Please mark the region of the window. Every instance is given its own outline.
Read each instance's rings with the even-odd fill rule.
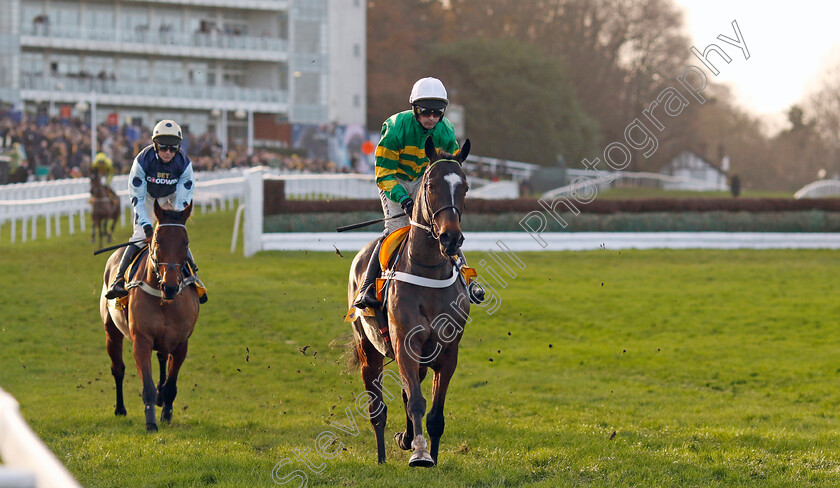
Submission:
[[[360,46],[358,43],[353,45],[353,53],[354,57],[359,58],[361,54],[361,51]]]
[[[288,66],[284,64],[278,68],[279,76],[278,75],[279,80],[278,89],[283,90],[288,90],[288,76],[289,78]]]
[[[64,55],[52,54],[50,57],[50,65],[53,76],[68,76],[76,77],[80,76],[82,70],[79,56],[73,55]]]
[[[156,60],[154,63],[154,77],[155,81],[163,83],[182,84],[184,74],[182,64],[177,61],[172,61]]]
[[[42,55],[31,53],[23,53],[20,58],[20,64],[21,72],[26,75],[39,76],[43,76],[44,72],[44,61]]]
[[[303,104],[318,104],[320,101],[320,75],[316,73],[302,73],[295,78],[295,102]]]
[[[241,87],[246,86],[246,68],[244,64],[240,63],[226,63],[222,69],[222,86],[231,87]]]
[[[85,18],[85,25],[88,30],[95,30],[100,29],[103,31],[109,31],[115,23],[115,12],[113,6],[107,4],[95,3],[87,4],[84,16]]]
[[[79,25],[80,21],[80,10],[78,4],[67,2],[53,2],[48,13],[50,23],[62,26],[70,26],[74,27]]]
[[[123,9],[119,17],[122,29],[128,33],[148,33],[149,27],[149,20],[147,11],[142,9],[129,7]]]
[[[297,21],[295,24],[296,51],[300,53],[316,53],[320,52],[321,27],[321,22],[309,21]]]
[[[111,74],[114,74],[113,63],[110,58],[99,56],[91,56],[89,55],[84,58],[83,65],[84,70],[93,76],[101,79],[105,79],[109,78]]]
[[[145,60],[129,58],[119,60],[118,77],[121,81],[138,82],[149,82],[149,62]]]

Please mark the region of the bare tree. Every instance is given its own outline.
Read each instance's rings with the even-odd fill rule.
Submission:
[[[816,129],[828,152],[825,169],[834,177],[840,176],[840,61],[826,69],[821,77],[818,87],[808,98],[805,105],[809,111],[814,114]]]

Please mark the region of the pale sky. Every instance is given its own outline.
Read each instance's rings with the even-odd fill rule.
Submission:
[[[708,44],[714,43],[723,48],[732,59],[728,65],[714,54],[710,55],[721,74],[715,76],[708,72],[710,79],[730,85],[739,104],[755,115],[767,115],[769,119],[778,119],[791,105],[802,101],[815,86],[824,68],[840,57],[840,2],[828,0],[768,1],[752,0],[674,0],[684,10],[685,28],[695,47],[702,52]],[[735,19],[751,56],[747,60],[738,48],[717,39],[720,34],[735,39],[735,32],[731,24]],[[698,66],[705,69],[696,57],[689,56]]]

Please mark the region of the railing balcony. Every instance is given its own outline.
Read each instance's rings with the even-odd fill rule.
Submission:
[[[132,96],[140,102],[147,97],[175,99],[174,106],[193,105],[186,102],[191,100],[208,104],[207,108],[214,108],[219,101],[232,102],[248,102],[256,104],[287,104],[287,92],[282,90],[259,88],[205,86],[165,83],[155,83],[139,81],[119,81],[95,78],[73,78],[67,77],[55,78],[23,75],[21,79],[21,89],[42,92],[49,92],[50,99],[57,101],[74,101],[85,97],[94,90],[100,100],[105,101],[112,95],[121,97],[121,103],[127,103]]]
[[[22,39],[22,44],[43,45],[55,40],[63,41],[54,47],[62,47],[85,48],[81,45],[68,45],[65,41],[75,41],[87,43],[89,48],[94,48],[105,51],[134,51],[137,47],[148,46],[141,52],[149,52],[149,47],[156,49],[172,46],[196,50],[213,50],[204,54],[215,58],[220,50],[235,51],[237,56],[242,56],[243,52],[262,53],[270,54],[271,61],[286,58],[287,40],[269,37],[254,37],[213,32],[207,33],[198,31],[191,33],[178,32],[169,30],[138,28],[128,30],[99,27],[83,27],[68,25],[31,24],[22,26],[22,35],[30,37]],[[187,54],[200,55],[196,51],[192,53],[175,52],[179,57]],[[258,59],[266,57],[265,55],[253,58]],[[170,51],[166,50],[159,54],[166,54]]]
[[[244,9],[253,10],[268,10],[272,11],[283,10],[287,10],[289,5],[289,0],[238,0],[234,3],[229,0],[123,0],[136,3],[152,3],[176,5],[180,5],[227,8],[240,10]]]

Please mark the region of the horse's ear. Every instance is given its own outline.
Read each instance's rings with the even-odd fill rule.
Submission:
[[[163,211],[159,204],[158,203],[157,199],[154,199],[154,213],[156,217],[158,222],[160,222],[162,218]]]
[[[463,163],[467,158],[469,154],[471,145],[470,144],[470,140],[466,139],[459,152],[457,158],[459,162]]]
[[[190,217],[193,206],[193,202],[191,200],[190,203],[186,206],[182,212],[181,216],[182,222],[186,222],[189,217]]]
[[[431,136],[426,138],[425,145],[425,153],[431,164],[438,159],[438,154],[435,148],[434,143]]]

